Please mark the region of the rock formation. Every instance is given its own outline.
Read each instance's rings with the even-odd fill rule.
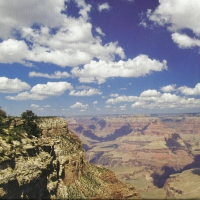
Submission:
[[[105,168],[95,166],[86,161],[84,152],[81,140],[70,131],[69,132],[67,122],[60,118],[41,118],[39,125],[42,130],[42,137],[38,138],[29,139],[25,133],[23,133],[21,139],[18,141],[13,139],[10,143],[0,136],[0,198],[4,199],[7,198],[11,199],[18,198],[41,199],[41,198],[54,199],[59,199],[98,198],[102,199],[109,198],[127,198],[136,199],[141,198],[133,186],[122,183],[116,177],[113,172]],[[10,129],[21,124],[20,120],[14,120],[10,121]],[[8,133],[8,129],[4,131]]]
[[[163,199],[168,197],[171,193],[170,188],[164,187],[166,181],[170,176],[172,174],[178,173],[193,168],[198,168],[200,165],[200,137],[199,130],[200,117],[189,116],[184,114],[183,116],[172,116],[168,117],[167,115],[141,116],[130,115],[118,116],[111,116],[111,115],[92,118],[89,116],[69,118],[69,127],[82,139],[86,147],[86,159],[95,164],[105,166],[112,170],[120,180],[133,184],[140,193],[142,198],[146,198],[151,197],[157,199]],[[99,126],[99,122],[105,121],[105,126],[103,128]],[[82,127],[79,132],[75,132],[77,127]],[[84,134],[85,129],[91,134]]]

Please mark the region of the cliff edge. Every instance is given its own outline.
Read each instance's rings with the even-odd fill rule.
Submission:
[[[71,132],[68,128],[67,122],[61,118],[56,117],[52,118],[41,118],[38,125],[42,130],[42,136],[38,138],[33,136],[33,139],[28,138],[26,133],[21,134],[21,137],[17,139],[7,140],[0,134],[0,198],[3,199],[7,198],[11,199],[15,198],[40,199],[38,198],[57,199],[75,199],[82,198],[103,199],[108,198],[125,199],[129,198],[134,199],[139,199],[140,197],[138,193],[133,186],[120,182],[116,177],[113,172],[105,168],[96,166],[86,161],[85,157],[85,153],[83,149],[81,140]],[[22,123],[20,119],[11,119],[9,122],[9,128],[8,130],[4,130],[6,134],[9,134],[9,130],[15,127],[20,127]]]

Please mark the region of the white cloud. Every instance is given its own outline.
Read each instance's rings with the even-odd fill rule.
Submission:
[[[200,37],[200,29],[199,24],[200,14],[199,9],[200,11],[200,1],[198,0],[193,0],[192,2],[189,0],[160,0],[159,3],[160,3],[158,7],[152,12],[152,10],[148,10],[147,13],[147,18],[152,21],[156,24],[162,26],[167,26],[168,30],[175,33],[172,34],[172,38],[175,43],[177,43],[180,48],[190,48],[196,46],[200,46],[200,42],[199,39],[189,37],[189,35],[177,33],[186,30],[184,29],[189,29],[198,37]]]
[[[65,72],[62,72],[58,71],[54,72],[54,74],[41,73],[33,71],[31,72],[29,72],[29,77],[42,77],[46,78],[55,79],[66,78],[70,76],[69,73]]]
[[[170,85],[164,86],[159,89],[162,91],[167,93],[177,90],[175,89],[176,85],[177,84],[172,84]]]
[[[31,53],[28,49],[28,48],[27,44],[23,41],[20,41],[12,39],[8,39],[0,43],[0,63],[8,63],[10,64],[14,62],[22,63],[22,64],[26,65],[26,63],[25,59],[27,59],[29,58]]]
[[[24,82],[17,78],[13,79],[10,79],[6,77],[0,77],[0,92],[5,93],[14,93],[19,92],[21,91],[30,89],[30,85],[29,85],[25,82]]]
[[[50,27],[60,27],[62,24],[65,18],[60,12],[64,7],[64,0],[43,0],[41,4],[41,0],[30,0],[32,1],[20,0],[15,1],[9,0],[1,0],[0,3],[0,26],[1,28],[0,37],[5,39],[6,38],[10,38],[12,35],[14,29],[20,27],[27,27],[33,25],[33,23],[41,24],[45,24]]]
[[[102,31],[100,27],[97,27],[96,30],[97,33],[103,36],[105,36],[105,35]]]
[[[93,103],[94,105],[98,104],[98,101],[94,101]]]
[[[79,102],[77,102],[73,105],[69,107],[73,109],[80,108],[82,108],[85,112],[85,108],[86,110],[88,108],[88,104],[83,104]]]
[[[71,90],[72,88],[71,84],[67,82],[47,82],[47,84],[38,84],[31,89],[30,92],[35,94],[47,96],[59,96],[65,92],[67,90]]]
[[[140,97],[156,97],[160,96],[160,92],[159,92],[155,90],[149,90],[151,89],[144,91],[140,94]]]
[[[42,100],[46,98],[47,98],[47,96],[41,95],[36,94],[28,92],[22,92],[15,96],[6,96],[7,99],[12,100]]]
[[[108,77],[138,77],[147,75],[154,71],[159,71],[166,70],[167,68],[167,64],[166,60],[163,60],[163,62],[154,59],[150,59],[147,55],[140,55],[136,57],[136,58],[125,61],[120,60],[119,62],[107,62],[103,60],[95,61],[94,60],[87,64],[82,68],[73,68],[71,72],[73,76],[75,76],[79,77],[79,81],[81,82],[85,82],[89,83],[94,82],[98,82],[98,84],[104,83]]]
[[[135,108],[147,109],[162,110],[169,111],[169,109],[175,109],[179,110],[199,108],[200,99],[189,98],[178,96],[174,94],[166,93],[165,93],[160,96],[156,98],[152,101],[149,101],[145,99],[141,98],[138,99],[138,101],[131,105],[133,106],[130,107]]]
[[[153,13],[149,15],[149,19],[153,21],[162,26],[167,25],[170,30],[174,32],[180,30],[187,28],[192,30],[195,34],[200,35],[200,30],[199,23],[198,19],[200,18],[200,11],[199,13],[200,7],[200,1],[198,0],[193,0],[191,4],[191,0],[160,0],[159,2],[160,4]]]
[[[40,108],[40,106],[36,104],[31,104],[31,108]]]
[[[19,95],[13,96],[7,96],[6,98],[10,100],[31,100],[29,99],[36,100],[42,100],[51,96],[59,96],[65,92],[66,90],[70,90],[73,89],[73,88],[70,83],[66,82],[47,82],[47,84],[38,84],[31,88],[30,92],[25,92],[17,94]]]
[[[200,101],[200,99],[190,98],[183,96],[179,96],[175,94],[167,93],[167,90],[171,90],[175,88],[175,85],[168,85],[173,87],[163,87],[166,93],[161,93],[155,90],[149,90],[151,89],[142,92],[139,96],[119,96],[115,98],[108,99],[106,102],[108,104],[114,104],[118,103],[119,104],[123,102],[129,103],[133,102],[131,106],[131,108],[135,109],[141,109],[146,111],[149,110],[159,111],[161,110],[165,112],[177,110],[182,110],[186,111],[188,109],[199,109]],[[188,95],[200,95],[200,83],[199,83],[194,87],[196,88],[189,88],[185,86],[178,88],[177,90],[181,91],[183,94]],[[125,105],[121,105],[120,104],[119,109],[125,109]],[[110,105],[108,105],[104,108],[110,108]]]
[[[144,21],[146,20],[142,20],[139,24],[139,25],[144,27],[145,29],[147,27],[147,23]]]
[[[110,5],[108,3],[104,3],[100,5],[99,4],[98,9],[101,13],[102,11],[103,10],[109,10],[110,9]]]
[[[48,62],[64,67],[68,66],[73,67],[78,65],[83,64],[89,63],[91,59],[95,58],[107,60],[113,60],[116,54],[123,58],[125,57],[123,49],[119,47],[117,43],[109,43],[102,45],[101,38],[92,36],[92,25],[82,19],[73,19],[69,18],[65,23],[61,29],[54,35],[50,35],[50,30],[44,34],[42,30],[36,30],[29,28],[25,28],[21,29],[22,37],[35,45],[31,48],[32,53],[30,57],[29,55],[29,60],[40,62]]]
[[[91,6],[92,5],[86,4],[84,0],[75,0],[75,1],[77,4],[79,8],[81,8],[79,12],[79,13],[83,18],[84,20],[88,20],[89,18],[88,13],[90,12]]]
[[[116,94],[113,94],[113,93],[108,96],[113,97],[118,97],[120,95]]]
[[[123,102],[130,102],[137,101],[138,97],[136,96],[117,96],[119,97],[109,99],[105,102],[108,103],[109,103],[113,104]]]
[[[196,46],[200,46],[200,40],[195,38],[192,38],[186,35],[187,34],[182,34],[175,32],[177,33],[173,33],[172,36],[172,40],[181,48],[191,48]]]
[[[98,29],[100,36],[96,36],[92,34],[93,27],[89,20],[89,13],[92,5],[87,4],[82,0],[75,0],[79,10],[80,17],[76,18],[65,15],[60,12],[68,7],[65,4],[71,3],[67,0],[46,0],[42,1],[36,0],[29,1],[23,0],[18,0],[17,3],[10,0],[0,0],[0,21],[1,31],[0,36],[3,40],[0,44],[0,62],[7,63],[12,63],[17,62],[26,65],[31,65],[31,61],[38,62],[52,63],[64,67],[74,67],[83,64],[89,63],[93,58],[102,59],[107,61],[114,60],[116,55],[124,59],[125,55],[123,49],[119,47],[117,42],[111,42],[103,45],[100,37],[104,34]],[[20,35],[21,40],[18,42],[16,35]],[[33,28],[33,24],[37,24],[39,28]],[[56,29],[56,31],[51,31]]]
[[[178,89],[182,94],[187,95],[200,95],[200,83],[199,83],[194,87],[196,88],[191,88],[184,86],[178,88]]]
[[[168,93],[164,93],[164,95],[163,93],[161,97],[160,95],[160,98],[158,100],[159,103],[169,103],[178,102],[178,100],[182,97],[176,96],[178,95]]]
[[[142,107],[146,104],[143,102],[136,102],[130,106],[133,108]]]
[[[70,91],[69,95],[74,96],[88,96],[99,95],[103,93],[99,90],[94,88],[90,88],[89,90],[84,90],[75,92],[77,91],[74,90]]]

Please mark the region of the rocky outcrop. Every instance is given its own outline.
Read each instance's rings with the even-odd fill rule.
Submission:
[[[186,170],[181,173],[179,173],[171,175],[170,176],[165,183],[164,187],[167,192],[167,196],[170,198],[177,199],[199,199],[200,195],[199,185],[200,179],[200,168],[193,168],[195,169]]]
[[[60,118],[41,118],[39,125],[42,130],[42,137],[30,139],[24,134],[20,141],[13,141],[9,143],[2,137],[0,137],[0,198],[11,198],[9,199],[17,198],[42,199],[40,198],[54,199],[93,198],[125,198],[138,199],[139,195],[133,186],[124,184],[116,179],[114,173],[102,167],[97,167],[87,162],[85,158],[85,154],[83,149],[81,140],[70,131],[68,129],[66,121]],[[17,125],[12,122],[10,128],[11,128]]]

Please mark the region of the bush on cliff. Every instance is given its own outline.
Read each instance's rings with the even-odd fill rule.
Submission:
[[[1,106],[0,108],[0,134],[4,134],[4,130],[3,130],[5,123],[4,122],[4,118],[6,118],[6,112],[1,109]]]
[[[36,115],[30,110],[26,110],[26,112],[24,112],[21,114],[21,118],[24,120],[23,123],[23,127],[26,132],[29,136],[33,136],[31,135],[38,137],[41,135],[41,130],[38,126],[36,122],[38,118],[37,115]]]

